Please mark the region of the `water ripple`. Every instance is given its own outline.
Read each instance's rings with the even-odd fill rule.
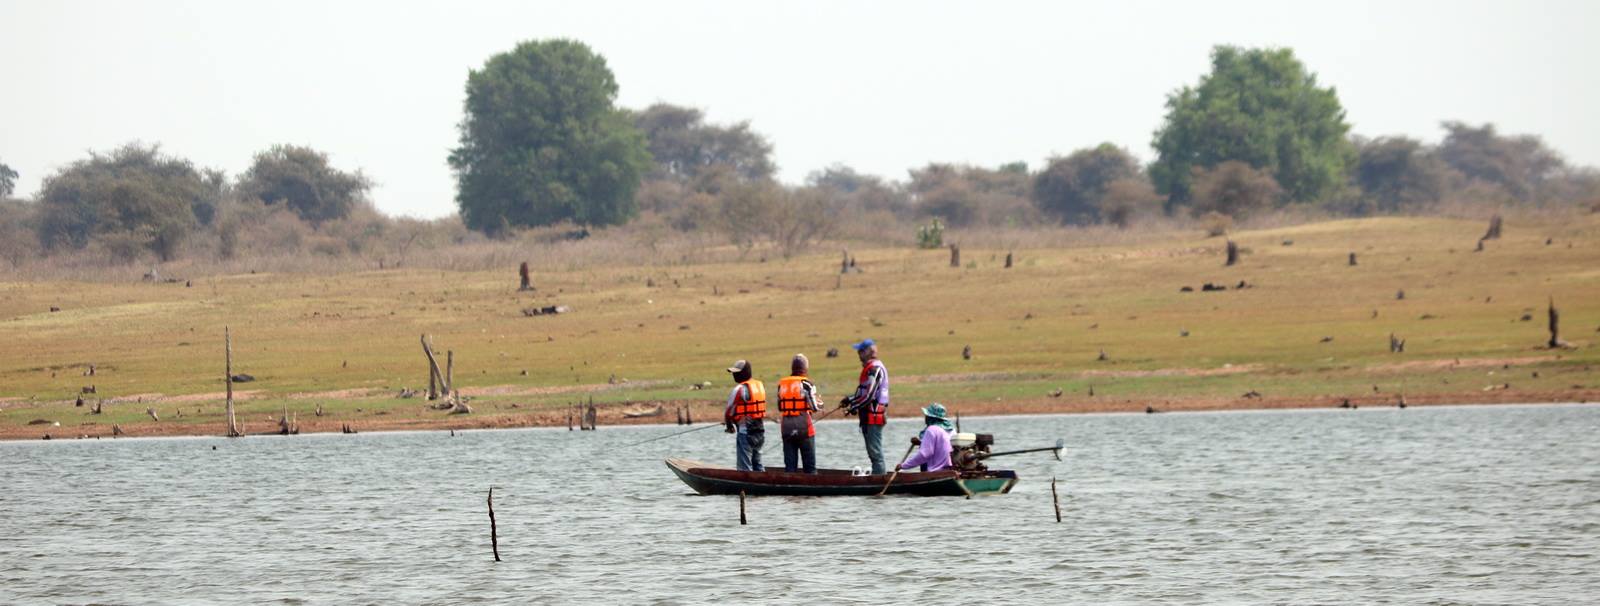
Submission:
[[[750,525],[738,525],[738,498],[692,496],[660,463],[668,455],[723,461],[731,450],[727,436],[697,433],[628,450],[619,445],[672,431],[661,427],[605,428],[597,432],[527,430],[300,436],[289,438],[111,440],[0,444],[0,603],[604,603],[693,604],[712,602],[908,603],[938,593],[983,602],[1368,604],[1581,603],[1600,593],[1593,562],[1600,548],[1599,406],[1526,406],[1376,410],[962,419],[1017,449],[1067,439],[1070,459],[1011,457],[1023,481],[1011,495],[973,499],[750,498],[746,504]],[[855,427],[830,421],[819,425],[818,451],[823,463],[847,467],[862,463]],[[491,561],[484,497],[493,484],[502,562]],[[1048,487],[1058,477],[1064,523],[1056,524]],[[888,431],[901,444],[915,427],[896,420]]]

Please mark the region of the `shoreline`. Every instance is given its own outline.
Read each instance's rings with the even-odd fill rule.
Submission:
[[[1199,397],[1175,397],[1137,402],[1126,398],[1033,399],[1007,402],[958,402],[948,405],[953,413],[971,417],[986,416],[1058,415],[1105,413],[1142,414],[1148,405],[1156,413],[1203,412],[1340,408],[1347,399],[1353,410],[1364,408],[1398,408],[1398,398],[1391,394],[1375,394],[1370,396],[1346,398],[1341,396],[1233,398]],[[467,416],[459,415],[345,419],[316,417],[298,422],[300,434],[339,434],[346,424],[356,433],[471,430],[527,428],[559,428],[568,425],[564,410],[532,410],[492,408]],[[142,421],[122,428],[122,435],[113,435],[112,424],[88,423],[73,426],[27,425],[0,428],[0,441],[103,439],[166,437],[224,437],[224,422],[180,423]],[[1506,392],[1414,394],[1406,396],[1406,407],[1494,405],[1587,404],[1600,401],[1600,389],[1578,389],[1553,392]],[[679,426],[665,417],[624,418],[622,405],[598,406],[599,427],[626,425],[651,426]],[[243,423],[246,437],[284,435],[276,431],[252,431],[276,427],[276,423],[257,421]],[[701,419],[717,419],[715,404],[689,405],[693,415]],[[890,418],[907,419],[916,417],[892,406]]]

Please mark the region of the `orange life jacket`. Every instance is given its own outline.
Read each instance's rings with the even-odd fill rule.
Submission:
[[[751,419],[760,419],[766,417],[766,396],[764,385],[761,381],[753,378],[740,384],[748,388],[749,394],[748,398],[741,398],[741,401],[736,402],[733,414],[733,421],[741,421]]]
[[[808,437],[815,437],[815,429],[810,415],[812,411],[803,389],[803,383],[807,378],[803,376],[790,376],[779,380],[779,408],[781,416],[786,418],[805,416]]]

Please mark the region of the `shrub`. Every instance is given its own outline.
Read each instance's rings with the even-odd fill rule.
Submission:
[[[943,247],[943,236],[944,227],[938,218],[934,218],[929,225],[919,226],[917,236],[917,242],[918,248],[925,249],[935,249]]]
[[[1235,217],[1242,217],[1257,211],[1271,208],[1282,195],[1283,191],[1269,174],[1238,161],[1227,161],[1207,170],[1196,170],[1193,180],[1193,211],[1196,215],[1214,212]]]
[[[1208,237],[1217,237],[1225,235],[1232,229],[1234,221],[1230,216],[1213,211],[1210,211],[1200,217],[1201,224],[1205,227],[1206,231]]]

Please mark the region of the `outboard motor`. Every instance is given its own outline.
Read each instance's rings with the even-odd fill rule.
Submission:
[[[986,471],[987,467],[983,464],[981,455],[989,452],[994,442],[992,434],[962,433],[956,433],[951,436],[952,452],[952,466],[962,472],[975,472]]]

